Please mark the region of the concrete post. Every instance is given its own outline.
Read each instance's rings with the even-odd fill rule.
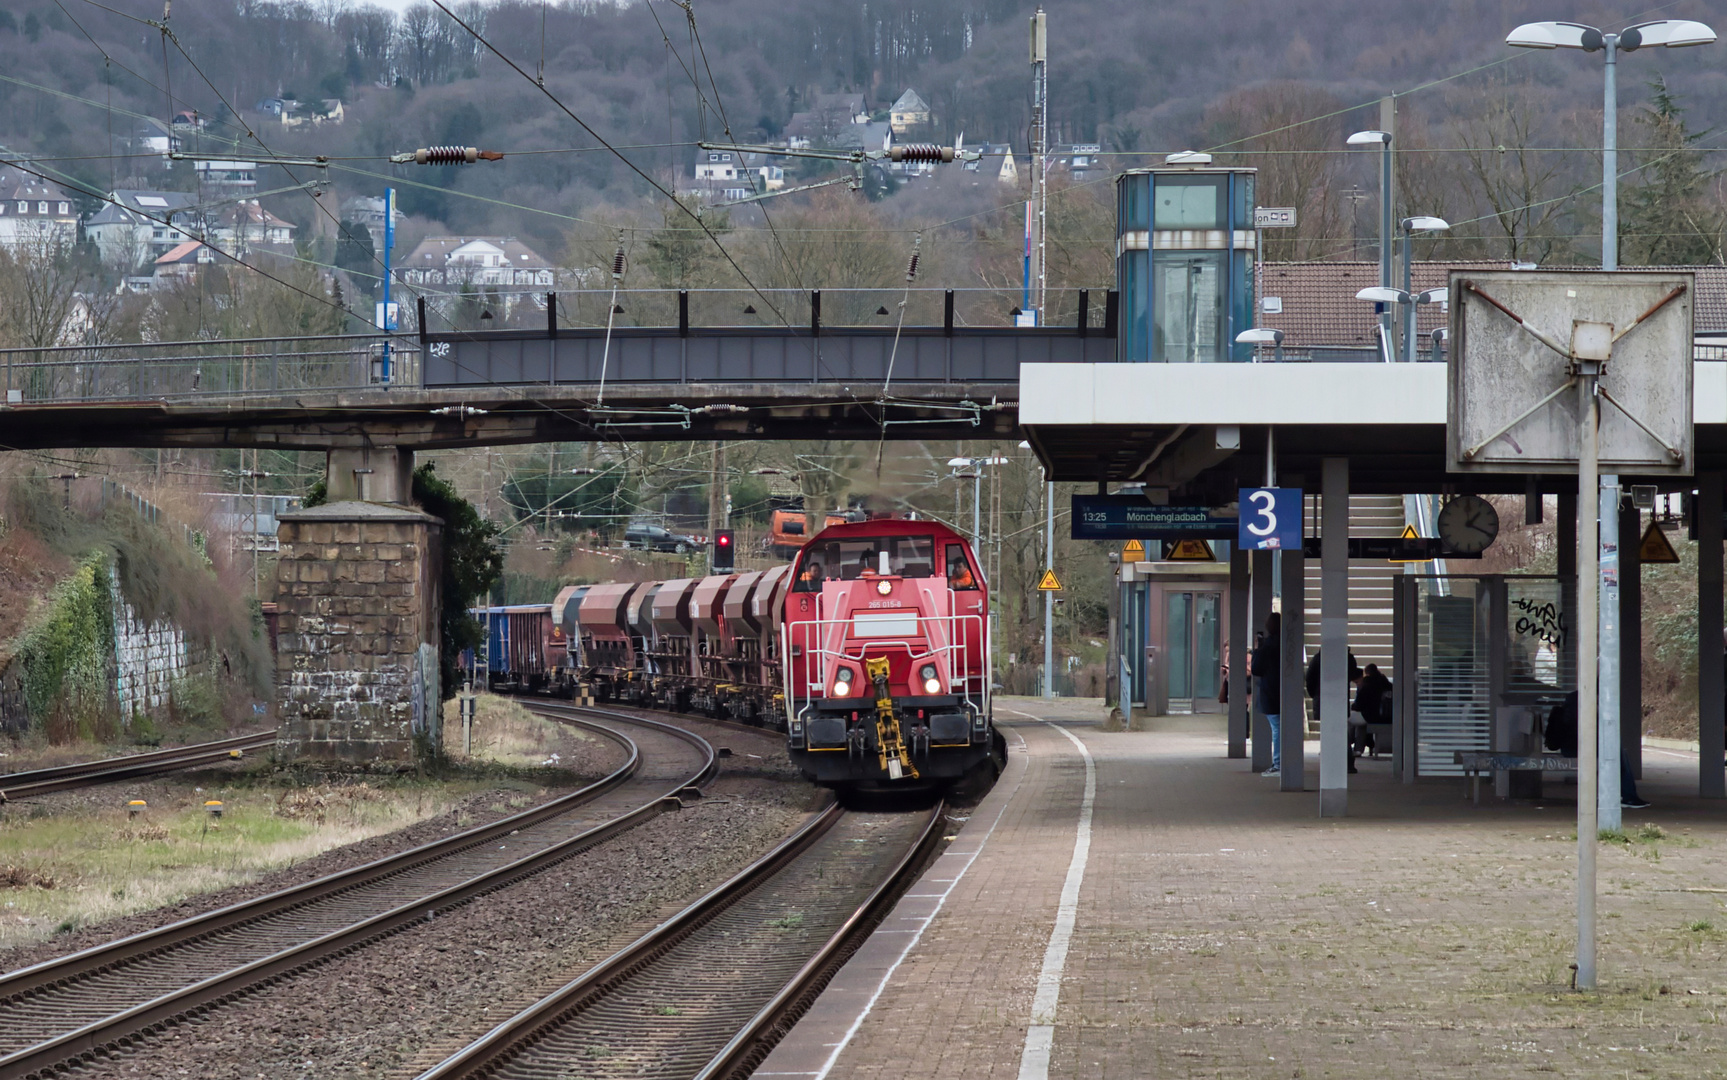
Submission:
[[[1232,543],[1230,557],[1228,715],[1228,758],[1246,758],[1247,751],[1250,681],[1247,676],[1250,660],[1250,603],[1247,553]]]
[[[1597,827],[1602,830],[1619,830],[1622,826],[1620,758],[1622,739],[1620,689],[1621,683],[1620,661],[1623,644],[1619,619],[1621,606],[1620,489],[1617,474],[1604,474],[1600,476],[1598,496],[1600,570],[1599,575],[1599,627],[1597,781]]]
[[[414,451],[393,447],[335,448],[327,451],[327,503],[359,502],[411,504]]]
[[[1281,566],[1281,625],[1282,631],[1281,654],[1280,789],[1287,792],[1305,790],[1305,735],[1306,721],[1304,644],[1305,584],[1304,555],[1300,548],[1279,551]]]
[[[1572,490],[1564,490],[1557,494],[1556,535],[1557,574],[1559,578],[1563,612],[1567,629],[1561,649],[1561,670],[1576,675],[1577,644],[1576,637],[1577,615],[1576,607],[1577,541],[1577,493]]]
[[[1269,550],[1253,550],[1249,556],[1251,575],[1251,625],[1246,636],[1250,650],[1255,635],[1262,632],[1273,609],[1273,553]],[[1269,725],[1260,710],[1256,707],[1251,710],[1251,766],[1254,772],[1262,772],[1270,768],[1272,760]],[[1248,682],[1250,701],[1254,683],[1250,678]]]
[[[1642,606],[1640,544],[1642,528],[1640,511],[1627,500],[1621,507],[1619,538],[1621,571],[1620,608],[1621,755],[1635,779],[1642,776],[1641,740],[1643,734],[1642,679]]]
[[[1711,472],[1697,475],[1698,495],[1696,502],[1698,557],[1698,638],[1699,796],[1705,798],[1727,798],[1727,776],[1722,765],[1727,746],[1727,701],[1724,697],[1723,593],[1723,473]]]
[[[1348,580],[1349,462],[1347,458],[1325,458],[1322,465],[1321,594],[1320,745],[1320,817],[1344,817],[1347,807],[1349,687],[1348,678]]]

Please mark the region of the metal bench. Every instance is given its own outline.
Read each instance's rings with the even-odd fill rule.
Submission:
[[[1577,758],[1550,754],[1533,756],[1504,753],[1456,751],[1453,760],[1463,768],[1470,783],[1470,797],[1479,805],[1479,783],[1482,773],[1519,770],[1567,772],[1578,772]]]

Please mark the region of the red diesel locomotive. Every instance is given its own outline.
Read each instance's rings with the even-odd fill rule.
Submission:
[[[622,582],[565,588],[551,605],[492,609],[491,686],[569,696],[584,689],[597,701],[616,701],[727,718],[786,731],[790,757],[810,780],[836,788],[944,786],[976,769],[1002,766],[1006,748],[991,724],[988,597],[974,554],[964,538],[934,521],[882,519],[831,525],[804,546],[792,567],[664,581]]]

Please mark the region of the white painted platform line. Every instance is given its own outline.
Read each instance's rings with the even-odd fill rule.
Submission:
[[[817,1080],[826,1080],[841,1054],[854,1038],[898,969],[940,912],[957,884],[967,873],[992,836],[1007,808],[1011,805],[1025,774],[1023,769],[1016,780],[1014,790],[1003,801],[988,829],[954,878],[947,880],[947,887],[938,894],[940,898],[925,922],[914,931],[892,931],[911,934],[905,945],[882,976],[868,1000],[845,1032],[819,1070],[811,1075]],[[1023,748],[1023,738],[1014,733]],[[933,884],[943,879],[927,879]],[[780,1075],[758,1073],[755,1075]]]
[[[1044,721],[1074,744],[1082,756],[1085,767],[1085,783],[1073,854],[1060,898],[1055,922],[1045,954],[1035,993],[1018,1076],[1020,1080],[1048,1080],[1054,1025],[1065,962],[1076,920],[1080,891],[1088,861],[1096,787],[1096,771],[1094,759],[1082,740],[1060,725]]]

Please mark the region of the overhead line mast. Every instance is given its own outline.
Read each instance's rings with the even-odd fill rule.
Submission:
[[[1031,162],[1031,196],[1027,206],[1027,223],[1024,308],[1030,312],[1034,326],[1044,324],[1046,296],[1046,214],[1047,210],[1048,124],[1047,17],[1041,5],[1031,18],[1030,37],[1030,58],[1033,69],[1033,110],[1030,146]]]

